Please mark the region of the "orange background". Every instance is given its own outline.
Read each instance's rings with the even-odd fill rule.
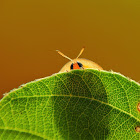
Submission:
[[[24,83],[40,78],[45,77],[58,72],[61,68],[68,60],[62,57],[54,51],[58,49],[67,55],[72,58],[76,57],[83,46],[86,46],[85,50],[81,57],[90,59],[102,66],[106,71],[111,69],[114,71],[119,72],[137,81],[140,80],[140,28],[140,0],[124,0],[114,1],[110,0],[106,1],[90,0],[41,0],[1,0],[0,3],[0,88],[1,98],[3,93],[8,92],[12,89],[17,87]]]

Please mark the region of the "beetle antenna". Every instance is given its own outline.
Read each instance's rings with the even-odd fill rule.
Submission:
[[[85,48],[86,47],[83,47],[80,52],[76,59],[79,58],[79,57],[83,52]]]
[[[71,62],[72,60],[72,59],[65,55],[61,52],[58,50],[56,50],[60,55],[70,60]]]

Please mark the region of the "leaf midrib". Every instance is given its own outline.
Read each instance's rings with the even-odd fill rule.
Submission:
[[[8,102],[5,104],[3,106],[0,110],[1,111],[3,107],[4,107],[11,101],[15,99],[24,98],[28,98],[43,97],[52,97],[56,96],[61,97],[59,96],[65,97],[69,97],[82,98],[90,100],[96,101],[109,106],[117,110],[119,110],[119,111],[124,113],[130,116],[139,122],[140,122],[140,120],[133,115],[128,112],[125,111],[117,107],[105,102],[101,101],[97,99],[83,96],[69,95],[36,95],[32,96],[24,96],[13,98]]]

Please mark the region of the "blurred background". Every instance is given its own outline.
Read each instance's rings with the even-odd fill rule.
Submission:
[[[22,84],[57,73],[65,63],[69,61],[58,54],[55,50],[59,50],[70,57],[75,58],[83,46],[87,47],[81,57],[89,59],[99,64],[106,70],[111,70],[122,73],[122,74],[131,78],[136,81],[140,80],[140,28],[140,0],[121,0],[115,1],[109,0],[105,1],[89,0],[38,0],[0,0],[0,98],[2,98],[4,92],[8,92],[14,88],[18,88]]]

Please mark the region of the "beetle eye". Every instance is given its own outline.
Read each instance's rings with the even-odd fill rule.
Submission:
[[[82,63],[78,62],[77,63],[81,69],[82,66],[83,67]]]
[[[70,67],[70,69],[73,69],[73,62]]]

